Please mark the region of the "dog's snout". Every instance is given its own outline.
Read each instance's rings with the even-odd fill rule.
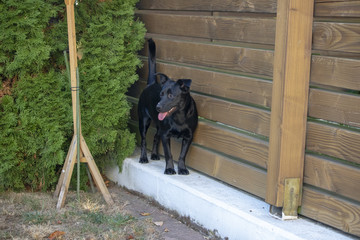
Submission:
[[[159,113],[161,111],[161,107],[160,104],[157,104],[156,109]]]

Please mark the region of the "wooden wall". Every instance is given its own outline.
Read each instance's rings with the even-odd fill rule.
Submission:
[[[187,158],[187,164],[197,170],[264,199],[266,194],[266,181],[269,146],[270,122],[276,14],[276,0],[231,1],[227,0],[141,0],[138,5],[137,15],[145,24],[148,31],[147,38],[153,38],[157,46],[157,71],[165,73],[173,78],[191,78],[193,82],[191,87],[193,96],[197,104],[200,120],[194,141]],[[343,1],[315,0],[313,34],[313,48],[309,97],[303,196],[301,214],[360,237],[360,52],[360,1]],[[137,117],[136,110],[137,98],[146,84],[147,68],[146,49],[141,53],[145,66],[139,71],[140,79],[129,91],[129,98],[134,104],[131,123],[133,130],[137,131]],[[179,142],[173,141],[174,159],[179,151]],[[153,137],[149,136],[148,140],[150,148]]]

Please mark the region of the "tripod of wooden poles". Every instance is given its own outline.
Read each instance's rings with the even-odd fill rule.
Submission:
[[[70,73],[72,96],[73,119],[74,127],[74,133],[65,162],[53,197],[58,197],[57,209],[63,208],[74,167],[76,161],[78,164],[78,175],[79,177],[80,166],[80,162],[87,163],[91,174],[97,187],[101,192],[105,200],[109,205],[114,203],[93,158],[87,145],[81,133],[81,127],[79,93],[79,80],[77,64],[76,35],[75,26],[74,3],[75,0],[65,0],[67,15],[68,33],[70,68]],[[78,193],[79,191],[79,180],[78,182]]]

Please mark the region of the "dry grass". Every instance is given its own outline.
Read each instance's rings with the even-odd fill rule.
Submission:
[[[139,219],[129,214],[124,208],[127,203],[115,199],[115,204],[111,206],[106,205],[100,194],[95,194],[81,193],[80,201],[77,200],[75,193],[69,193],[67,199],[65,207],[60,210],[56,210],[56,201],[58,200],[53,198],[51,193],[0,193],[0,239],[51,239],[52,236],[57,236],[52,239],[158,239],[162,238],[154,228],[154,224],[148,219]]]

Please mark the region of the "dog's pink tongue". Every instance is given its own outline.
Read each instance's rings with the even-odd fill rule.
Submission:
[[[158,119],[161,121],[164,120],[167,115],[167,112],[163,113],[159,113],[158,115]]]

